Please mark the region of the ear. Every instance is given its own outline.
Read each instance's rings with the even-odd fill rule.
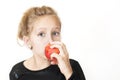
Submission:
[[[31,47],[31,42],[30,37],[26,36],[23,36],[23,40],[26,46],[29,48]]]

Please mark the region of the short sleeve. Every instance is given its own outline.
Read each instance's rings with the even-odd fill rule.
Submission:
[[[77,61],[70,59],[70,61],[72,68],[73,72],[71,76],[68,80],[86,80],[82,69],[80,65]]]
[[[16,66],[13,66],[9,74],[9,79],[12,80],[17,80],[23,75],[22,66],[21,68],[21,63],[18,64],[14,65]]]

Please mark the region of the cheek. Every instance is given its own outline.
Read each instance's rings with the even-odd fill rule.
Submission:
[[[53,37],[53,41],[61,41],[61,37]]]
[[[32,41],[32,45],[35,50],[42,51],[42,53],[47,43],[47,41],[42,39],[36,38],[35,40],[35,37]]]

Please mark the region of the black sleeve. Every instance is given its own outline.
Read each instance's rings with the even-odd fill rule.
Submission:
[[[79,63],[78,62],[74,60],[70,60],[70,61],[72,68],[73,72],[71,76],[68,80],[86,80],[82,69]]]
[[[20,63],[14,66],[13,67],[9,74],[9,79],[12,80],[19,80],[19,79],[23,74]]]
[[[17,80],[18,78],[18,72],[13,69],[12,69],[9,75],[10,80]]]

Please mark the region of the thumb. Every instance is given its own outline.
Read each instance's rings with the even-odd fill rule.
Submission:
[[[59,55],[55,53],[52,53],[51,56],[51,64],[53,65],[58,64]]]

